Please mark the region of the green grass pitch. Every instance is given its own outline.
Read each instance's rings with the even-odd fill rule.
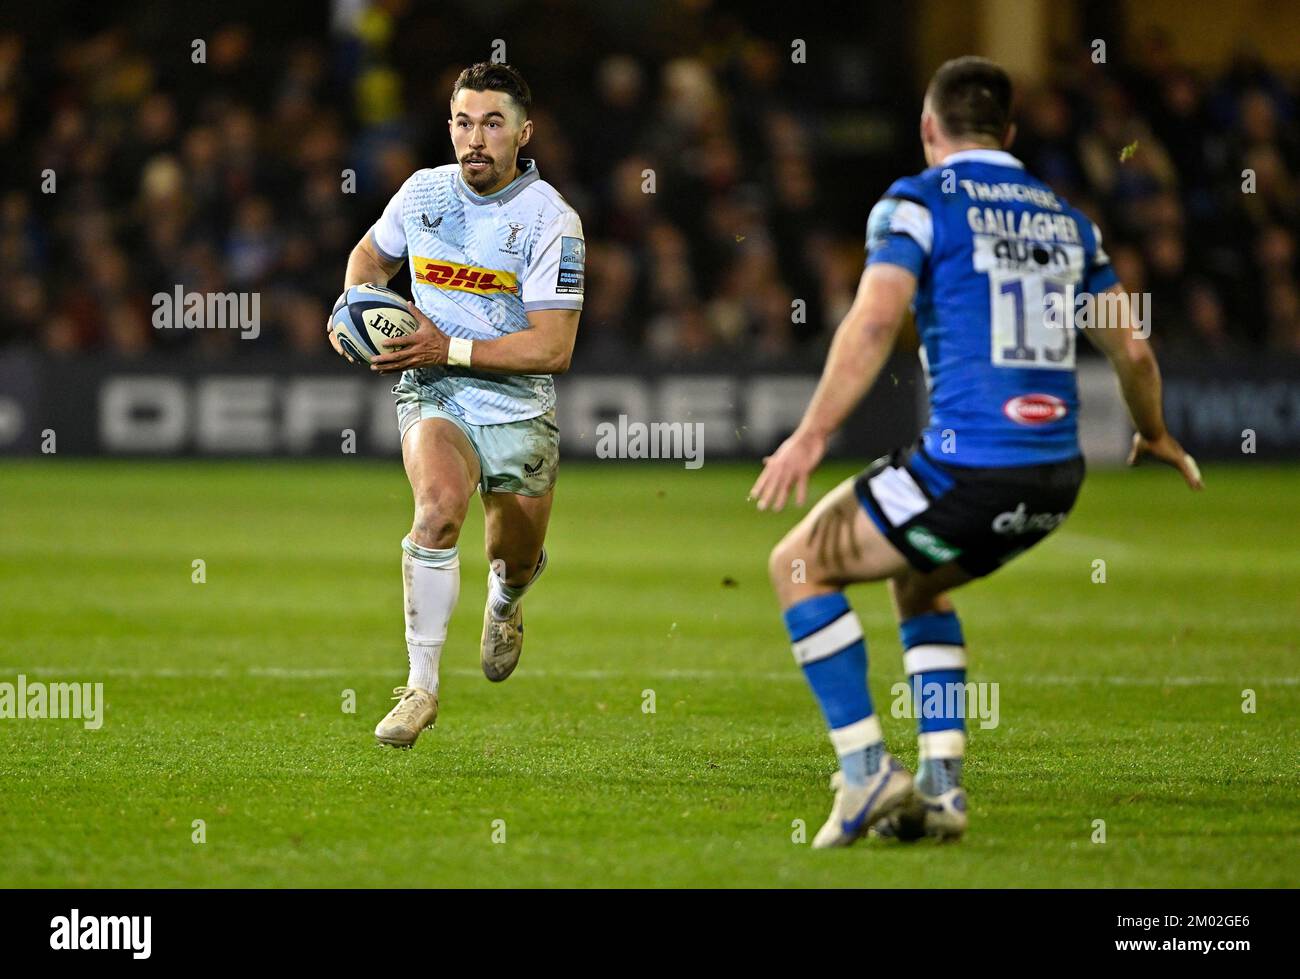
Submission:
[[[1000,725],[973,733],[968,758],[972,829],[960,845],[860,843],[849,851],[819,852],[794,841],[798,819],[811,837],[829,811],[833,758],[817,709],[793,661],[764,575],[767,551],[798,514],[758,514],[744,501],[754,466],[564,465],[550,535],[551,569],[526,602],[528,641],[518,673],[500,686],[480,676],[477,651],[486,573],[481,513],[472,511],[462,537],[462,596],[443,658],[442,716],[409,753],[378,747],[370,734],[405,675],[398,546],[409,522],[409,491],[397,462],[144,464],[47,461],[0,464],[0,680],[102,681],[107,708],[102,729],[88,732],[78,720],[0,719],[0,886],[1294,886],[1299,871],[1296,736],[1299,705],[1296,517],[1300,471],[1281,467],[1206,468],[1207,493],[1190,494],[1168,469],[1092,473],[1066,527],[998,574],[957,593],[976,680],[1000,683]],[[902,678],[899,641],[883,585],[849,591],[867,630],[875,698],[892,750],[915,764],[914,722],[891,716],[890,686]],[[840,464],[818,474],[818,494],[853,470]],[[206,562],[206,583],[191,582],[193,560]],[[1106,583],[1093,583],[1094,560],[1106,561]],[[206,842],[193,843],[194,820],[204,820]]]

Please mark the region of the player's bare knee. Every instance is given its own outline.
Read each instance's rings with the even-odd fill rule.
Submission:
[[[456,545],[459,535],[459,525],[454,521],[443,518],[432,517],[425,519],[417,519],[413,522],[410,534],[411,540],[420,546],[435,549],[445,549]]]
[[[789,577],[790,566],[789,564],[787,538],[784,538],[773,547],[769,554],[768,565],[769,580],[775,589],[780,592],[783,584]]]
[[[788,599],[802,586],[822,584],[819,566],[816,561],[809,560],[807,548],[801,544],[796,528],[785,536],[771,551],[768,564],[769,578],[776,593],[784,601]]]
[[[417,502],[410,535],[412,540],[421,546],[437,549],[449,548],[457,543],[466,508],[447,498],[431,497]]]

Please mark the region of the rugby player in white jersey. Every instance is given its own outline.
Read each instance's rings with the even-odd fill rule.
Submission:
[[[559,459],[553,375],[568,369],[582,307],[585,249],[580,219],[558,192],[541,179],[534,161],[518,157],[533,135],[528,84],[510,65],[479,63],[462,72],[452,88],[449,127],[457,163],[415,172],[394,195],[381,217],[350,253],[344,288],[363,283],[386,284],[404,262],[409,262],[418,331],[384,345],[389,351],[373,361],[375,371],[404,373],[395,389],[404,463],[414,496],[414,519],[401,548],[409,674],[405,685],[395,689],[397,704],[378,724],[374,736],[385,745],[408,747],[437,720],[440,656],[460,590],[458,536],[476,488],[484,505],[486,550],[490,566],[480,654],[483,672],[492,682],[506,679],[518,664],[523,642],[522,598],[547,566],[544,544]]]

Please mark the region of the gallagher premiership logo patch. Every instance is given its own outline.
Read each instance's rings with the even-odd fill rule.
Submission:
[[[555,292],[582,295],[584,290],[585,244],[581,238],[564,236],[561,239],[561,254]]]

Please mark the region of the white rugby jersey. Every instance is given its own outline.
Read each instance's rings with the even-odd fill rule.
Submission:
[[[528,329],[527,313],[534,310],[583,308],[585,245],[579,216],[551,185],[540,179],[534,160],[519,160],[520,175],[505,188],[489,196],[478,195],[462,180],[458,163],[415,171],[397,191],[370,232],[373,244],[386,259],[408,258],[414,302],[447,335],[482,341]],[[555,406],[552,376],[477,372],[472,368],[440,366],[405,372],[422,385],[422,393],[471,424],[499,424],[537,417]]]

